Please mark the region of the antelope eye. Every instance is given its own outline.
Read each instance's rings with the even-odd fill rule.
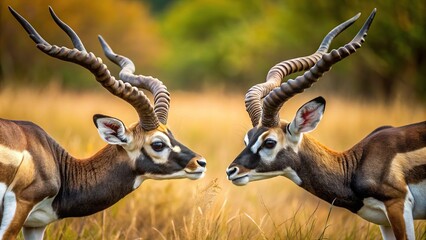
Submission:
[[[166,146],[166,144],[160,141],[156,141],[156,142],[151,143],[151,146],[153,150],[157,152],[161,152]]]
[[[266,139],[263,144],[263,147],[267,149],[271,149],[275,147],[277,142],[274,140],[270,139]]]

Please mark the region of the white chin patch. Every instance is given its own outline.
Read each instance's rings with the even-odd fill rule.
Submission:
[[[166,175],[152,174],[148,173],[143,175],[143,178],[148,179],[161,180],[176,179],[187,178],[192,180],[196,180],[201,178],[204,177],[205,173],[206,172],[194,172],[190,173],[185,171],[186,170],[182,170],[171,174]]]
[[[288,167],[282,171],[262,172],[257,172],[253,170],[251,171],[249,175],[250,177],[250,181],[257,181],[271,178],[279,176],[284,176],[288,178],[298,185],[299,185],[303,182],[302,181],[295,171],[292,168]]]
[[[232,183],[238,186],[242,186],[248,184],[250,180],[249,176],[247,174],[246,176],[240,177],[232,180]]]
[[[267,173],[257,173],[253,175],[250,175],[250,181],[258,181],[271,178],[282,175],[274,172],[269,172]]]
[[[205,176],[205,172],[197,172],[195,173],[187,173],[186,177],[189,179],[194,180],[196,180],[204,177]]]
[[[301,179],[298,175],[296,171],[295,171],[290,167],[286,167],[288,168],[284,169],[283,173],[281,174],[288,178],[296,184],[300,186],[302,184],[302,180]]]
[[[186,172],[182,170],[181,171],[173,173],[173,174],[162,175],[158,174],[154,174],[148,173],[143,175],[144,177],[148,179],[163,180],[172,179],[185,178],[186,176]]]
[[[144,180],[144,176],[140,176],[136,177],[133,187],[133,189],[137,189],[142,183]]]

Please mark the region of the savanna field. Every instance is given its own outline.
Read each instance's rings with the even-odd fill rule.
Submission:
[[[184,179],[159,181],[147,180],[139,188],[111,208],[89,217],[63,220],[48,226],[44,239],[269,239],[380,239],[380,231],[378,227],[344,210],[333,207],[314,197],[283,177],[251,183],[243,187],[237,187],[226,179],[225,169],[243,148],[244,135],[251,125],[244,108],[244,94],[231,94],[218,91],[204,92],[172,92],[169,126],[177,139],[207,159],[207,174],[202,180],[193,181]],[[101,90],[93,92],[79,92],[63,91],[53,85],[42,90],[35,90],[28,88],[4,88],[0,90],[0,118],[31,120],[41,126],[75,157],[84,158],[93,154],[106,144],[100,138],[92,122],[92,114],[99,113],[119,117],[127,126],[137,120],[136,112],[125,102]],[[335,96],[331,93],[322,95],[328,100],[324,118],[312,135],[324,144],[337,151],[346,150],[380,125],[398,126],[426,119],[426,108],[422,105],[395,99],[390,103],[356,100]],[[286,104],[281,112],[281,118],[291,119],[299,106],[317,95],[309,92],[294,98]],[[426,221],[416,221],[416,239],[426,239]]]

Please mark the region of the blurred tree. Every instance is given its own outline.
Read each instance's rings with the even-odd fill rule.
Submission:
[[[402,0],[397,2],[345,1],[299,1],[295,0],[279,1],[255,1],[198,0],[188,1],[182,0],[168,7],[162,20],[164,35],[172,45],[164,65],[168,67],[167,74],[180,87],[198,87],[214,85],[223,85],[245,90],[254,83],[263,81],[268,69],[279,61],[312,53],[326,33],[333,27],[360,12],[364,14],[357,23],[334,41],[332,48],[345,43],[351,39],[374,7],[379,9],[367,41],[360,53],[338,65],[337,69],[327,74],[329,79],[320,85],[319,88],[366,96],[380,96],[390,100],[398,93],[405,92],[426,99],[426,83],[424,79],[426,55],[426,18],[426,1],[417,1]]]
[[[154,14],[154,15],[163,13],[167,8],[178,1],[179,0],[170,1],[172,0],[138,0],[145,4],[149,5],[151,10]]]
[[[51,5],[59,17],[75,30],[82,40],[88,50],[103,58],[116,74],[118,69],[104,57],[97,38],[98,33],[102,35],[116,52],[127,56],[133,60],[137,66],[137,72],[149,75],[154,68],[158,58],[162,53],[162,40],[158,33],[156,24],[150,17],[147,7],[138,2],[126,1],[102,0],[88,1],[82,0],[64,1],[42,0],[35,0],[30,3],[26,1],[10,1],[2,2],[0,18],[0,30],[1,34],[0,45],[0,67],[2,74],[0,81],[12,81],[17,78],[24,83],[32,82],[44,85],[53,78],[62,82],[67,86],[71,86],[79,88],[96,84],[92,79],[90,73],[73,64],[61,62],[55,59],[42,55],[30,39],[27,34],[8,11],[7,4],[9,4],[22,15],[27,18],[42,36],[52,44],[61,45],[72,47],[71,43],[64,32],[54,23],[49,14],[47,7]]]
[[[340,78],[344,79],[341,83],[335,78],[332,83],[341,87],[348,86],[356,92],[367,96],[380,95],[389,100],[402,93],[412,97],[416,96],[426,101],[426,81],[424,77],[426,73],[426,47],[424,43],[426,39],[426,2],[421,0],[379,1],[326,1],[302,2],[294,0],[289,0],[296,11],[303,13],[305,20],[309,22],[321,15],[321,22],[325,19],[342,21],[355,10],[363,12],[364,16],[374,8],[379,9],[371,29],[366,43],[358,57],[346,63],[345,73],[340,73]],[[336,72],[332,71],[331,76]]]
[[[316,88],[360,96],[394,98],[397,93],[426,100],[426,44],[426,1],[419,0],[381,1],[331,1],[327,0],[309,1],[287,0],[283,1],[271,0],[178,0],[174,1],[158,0],[139,0],[69,1],[35,0],[31,2],[7,0],[0,2],[0,81],[11,80],[17,77],[42,83],[53,78],[63,79],[69,85],[95,84],[86,80],[89,74],[69,64],[63,64],[50,58],[42,57],[7,11],[7,2],[28,18],[45,38],[55,44],[69,43],[65,35],[53,24],[47,11],[47,5],[52,5],[58,14],[77,31],[90,50],[101,56],[101,51],[95,35],[101,32],[117,52],[130,56],[139,67],[136,72],[157,76],[171,88],[193,89],[213,86],[245,91],[252,85],[264,81],[268,69],[280,61],[309,54],[315,51],[325,34],[335,26],[360,12],[364,15],[355,25],[347,30],[333,42],[332,48],[344,44],[354,36],[373,8],[379,9],[366,42],[360,52],[336,66]]]
[[[283,23],[280,18],[284,15],[285,9],[277,7],[273,4],[257,1],[231,1],[221,0],[215,1],[199,0],[197,1],[181,1],[170,8],[163,21],[163,31],[166,38],[170,40],[172,46],[170,54],[165,61],[170,77],[175,78],[175,83],[179,86],[201,87],[209,84],[231,86],[245,89],[249,85],[263,80],[266,68],[270,67],[270,53],[275,50],[279,44],[274,35],[283,33],[275,31],[272,22],[278,22]],[[261,58],[262,64],[258,64]]]

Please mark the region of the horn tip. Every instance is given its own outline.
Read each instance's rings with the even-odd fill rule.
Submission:
[[[52,7],[49,5],[48,8],[51,15],[55,15],[55,13]]]
[[[14,10],[9,4],[8,8],[11,13],[16,17],[16,16],[20,16],[19,15],[16,10]]]
[[[352,18],[357,19],[361,16],[361,12],[358,13]]]

